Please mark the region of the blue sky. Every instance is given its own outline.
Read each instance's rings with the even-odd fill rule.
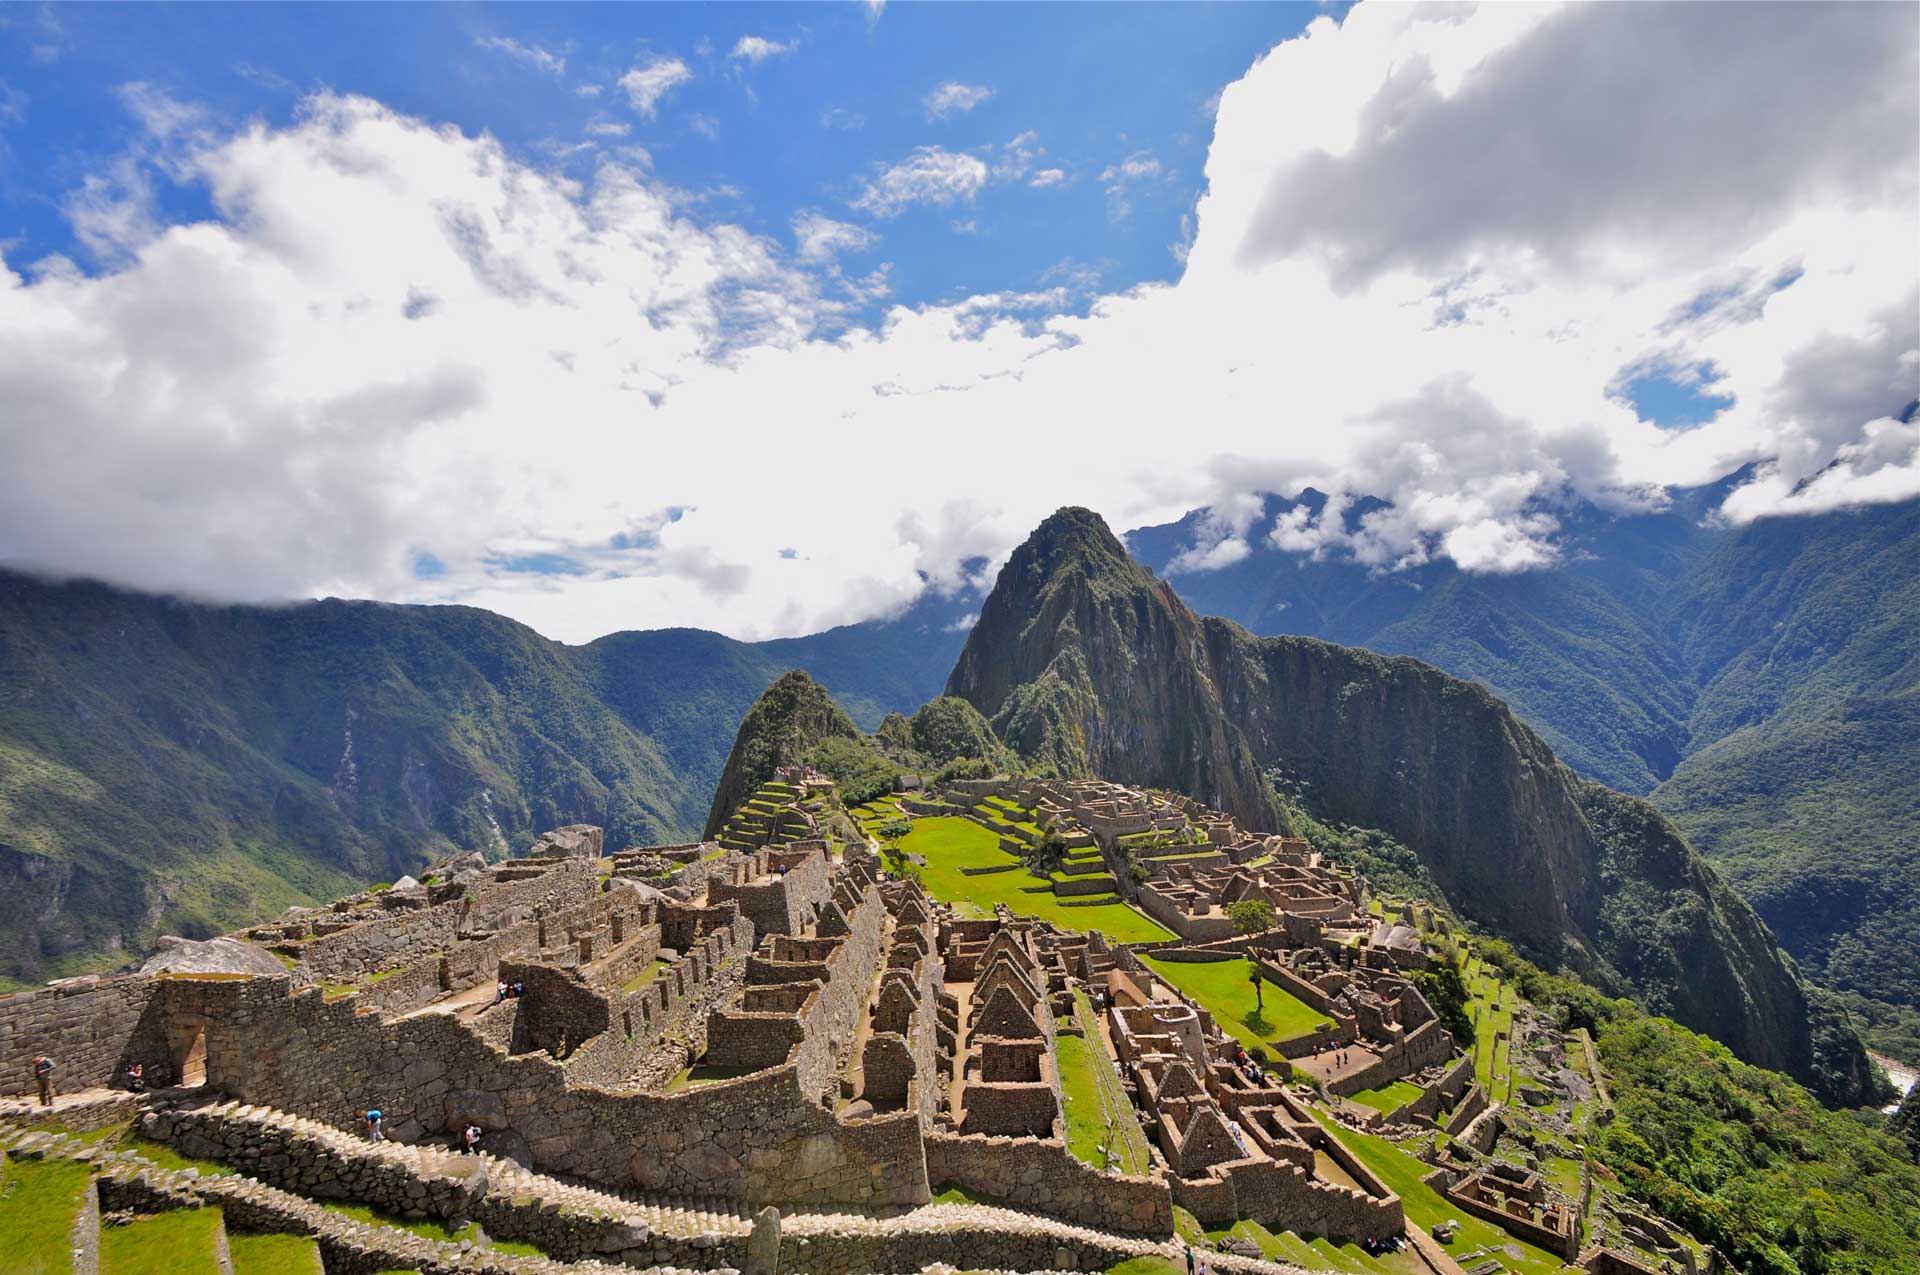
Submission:
[[[1716,515],[1737,523],[1920,495],[1920,424],[1893,417],[1920,393],[1920,7],[1877,5],[1644,5],[1232,4],[754,5],[0,5],[0,564],[221,599],[353,596],[484,605],[571,641],[625,628],[694,625],[765,638],[900,612],[932,589],[958,602],[1053,508],[1082,503],[1124,530],[1207,509],[1182,569],[1218,568],[1260,543],[1397,572],[1444,560],[1467,572],[1549,571],[1563,560],[1561,517],[1578,500],[1625,513],[1740,471]],[[1311,487],[1353,517],[1272,519],[1263,496]]]
[[[303,96],[321,90],[368,95],[410,115],[496,136],[529,162],[583,176],[609,151],[642,146],[659,178],[687,193],[698,216],[723,219],[786,240],[795,214],[808,208],[876,235],[867,248],[844,255],[849,272],[889,264],[887,301],[914,304],[1065,283],[1108,291],[1178,274],[1175,252],[1202,184],[1214,96],[1265,51],[1326,10],[1317,4],[1035,5],[892,4],[875,16],[861,3],[752,5],[0,5],[0,73],[14,104],[0,133],[0,236],[17,262],[59,251],[89,265],[62,212],[63,199],[141,138],[122,91],[135,82],[208,111],[215,125],[287,124]],[[1002,164],[1012,140],[1031,134],[1021,176],[990,179],[974,199],[880,217],[851,206],[878,171],[929,145]],[[691,74],[644,114],[617,83],[633,67],[677,57]],[[154,197],[167,221],[208,214],[204,186],[160,182]],[[943,83],[986,92],[976,105],[933,116],[926,99]],[[747,36],[782,46],[756,61],[733,52]],[[1055,169],[1057,184],[1034,188],[1033,173]]]

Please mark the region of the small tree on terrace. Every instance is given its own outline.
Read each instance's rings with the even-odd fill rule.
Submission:
[[[1273,928],[1277,920],[1274,906],[1265,898],[1249,897],[1230,904],[1225,912],[1238,933],[1250,935]],[[1263,994],[1262,981],[1257,964],[1252,964],[1249,971],[1249,978],[1256,995],[1256,1016],[1263,1012]]]

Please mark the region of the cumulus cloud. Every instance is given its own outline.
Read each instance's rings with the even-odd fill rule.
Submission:
[[[915,204],[944,206],[971,201],[988,180],[988,166],[980,159],[970,154],[950,152],[938,146],[922,146],[902,161],[882,168],[850,205],[882,218],[893,218]]]
[[[630,69],[618,79],[618,86],[626,92],[634,109],[650,119],[655,115],[658,104],[669,92],[693,78],[693,72],[681,58],[662,56]]]
[[[927,94],[923,101],[929,119],[939,120],[970,112],[993,96],[993,90],[984,86],[948,81],[940,84]]]
[[[1911,109],[1920,16],[1912,7],[1767,8],[1764,36],[1640,5],[1551,10],[1360,4],[1272,51],[1222,93],[1186,264],[1178,281],[1092,296],[1068,287],[892,308],[866,326],[847,326],[847,296],[878,296],[884,272],[852,284],[832,266],[846,231],[796,223],[792,250],[726,222],[699,221],[642,167],[609,157],[582,183],[522,163],[500,145],[353,98],[315,97],[293,123],[209,137],[201,125],[101,176],[96,227],[119,256],[97,266],[5,260],[0,287],[0,560],[233,598],[344,594],[489,605],[567,639],[673,622],[768,637],[895,611],[923,588],[968,589],[1054,506],[1084,502],[1124,527],[1210,507],[1182,570],[1215,568],[1265,538],[1293,552],[1348,555],[1384,570],[1444,559],[1478,572],[1538,569],[1557,560],[1558,518],[1574,498],[1628,511],[1752,465],[1721,513],[1734,521],[1914,496],[1920,473],[1915,425],[1888,417],[1920,394],[1920,141]],[[913,205],[964,206],[991,180],[988,159],[928,147],[869,181],[855,204],[881,218]],[[1649,367],[1708,369],[1725,409],[1684,431],[1639,418],[1620,386]],[[1546,188],[1621,166],[1645,148],[1640,190],[1561,199]],[[212,214],[169,225],[138,183],[202,183]],[[1258,494],[1312,485],[1327,503],[1262,526]],[[1580,64],[1644,55],[1685,71],[1648,79]],[[1015,465],[928,464],[924,440]],[[1306,171],[1330,193],[1318,204],[1286,189]],[[1754,99],[1753,81],[1788,98],[1793,121]],[[1579,84],[1584,134],[1557,100]],[[1777,126],[1781,157],[1754,156]]]
[[[537,45],[524,44],[510,37],[498,36],[476,36],[474,41],[477,47],[497,52],[524,63],[542,72],[557,75],[565,73],[566,61],[564,55],[559,55]]]
[[[729,56],[733,60],[746,62],[750,65],[756,66],[772,57],[790,54],[796,48],[792,42],[779,42],[755,35],[741,37],[736,43]]]
[[[1063,169],[1057,168],[1046,168],[1034,172],[1028,184],[1036,188],[1044,188],[1061,184],[1065,179],[1066,175]]]

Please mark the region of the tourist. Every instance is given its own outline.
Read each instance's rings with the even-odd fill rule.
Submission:
[[[1196,1269],[1196,1264],[1195,1255],[1191,1245],[1186,1245],[1186,1264],[1188,1275],[1195,1275]]]
[[[144,1069],[142,1064],[137,1062],[130,1065],[127,1070],[128,1086],[129,1091],[135,1094],[143,1093],[145,1089]]]
[[[477,1152],[477,1145],[482,1133],[481,1128],[474,1124],[469,1124],[465,1127],[464,1134],[465,1149],[468,1154],[473,1154]]]
[[[497,983],[497,991],[495,1004],[501,1003],[508,998],[509,992],[509,986],[507,982],[503,980]]]
[[[512,983],[511,990],[511,996],[514,998],[521,998],[524,994],[524,982],[517,980]]]
[[[33,1074],[36,1079],[40,1101],[43,1106],[51,1106],[53,1092],[53,1076],[55,1065],[47,1055],[37,1055],[33,1062]]]
[[[382,1112],[376,1108],[371,1108],[362,1114],[369,1141],[383,1141],[384,1137],[381,1126]]]

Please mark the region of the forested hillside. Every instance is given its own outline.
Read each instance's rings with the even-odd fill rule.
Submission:
[[[1894,1005],[1920,1009],[1920,965],[1905,958],[1902,937],[1920,928],[1920,640],[1920,502],[1726,527],[1707,519],[1723,490],[1680,492],[1667,512],[1619,518],[1587,506],[1563,517],[1568,561],[1556,569],[1511,576],[1468,576],[1440,563],[1382,574],[1333,558],[1318,562],[1276,549],[1263,538],[1275,517],[1299,505],[1317,514],[1325,502],[1310,492],[1297,503],[1272,499],[1250,535],[1251,553],[1220,571],[1174,573],[1170,583],[1197,609],[1234,618],[1258,634],[1304,634],[1417,658],[1490,687],[1580,772],[1658,804],[1751,901],[1805,970],[1881,1021],[1883,1039],[1920,1049],[1920,1017],[1901,1030]],[[1203,531],[1200,516],[1130,534],[1129,544],[1146,565],[1163,569]]]
[[[329,601],[281,607],[209,606],[0,572],[0,893],[13,904],[0,919],[0,987],[116,965],[133,958],[162,931],[204,936],[296,902],[328,898],[407,872],[450,848],[523,848],[541,829],[581,819],[605,825],[615,845],[698,836],[737,723],[763,689],[794,662],[813,667],[847,701],[865,705],[864,724],[936,692],[958,640],[937,602],[894,621],[760,646],[690,629],[617,634],[581,647],[565,647],[505,618],[475,609]]]

